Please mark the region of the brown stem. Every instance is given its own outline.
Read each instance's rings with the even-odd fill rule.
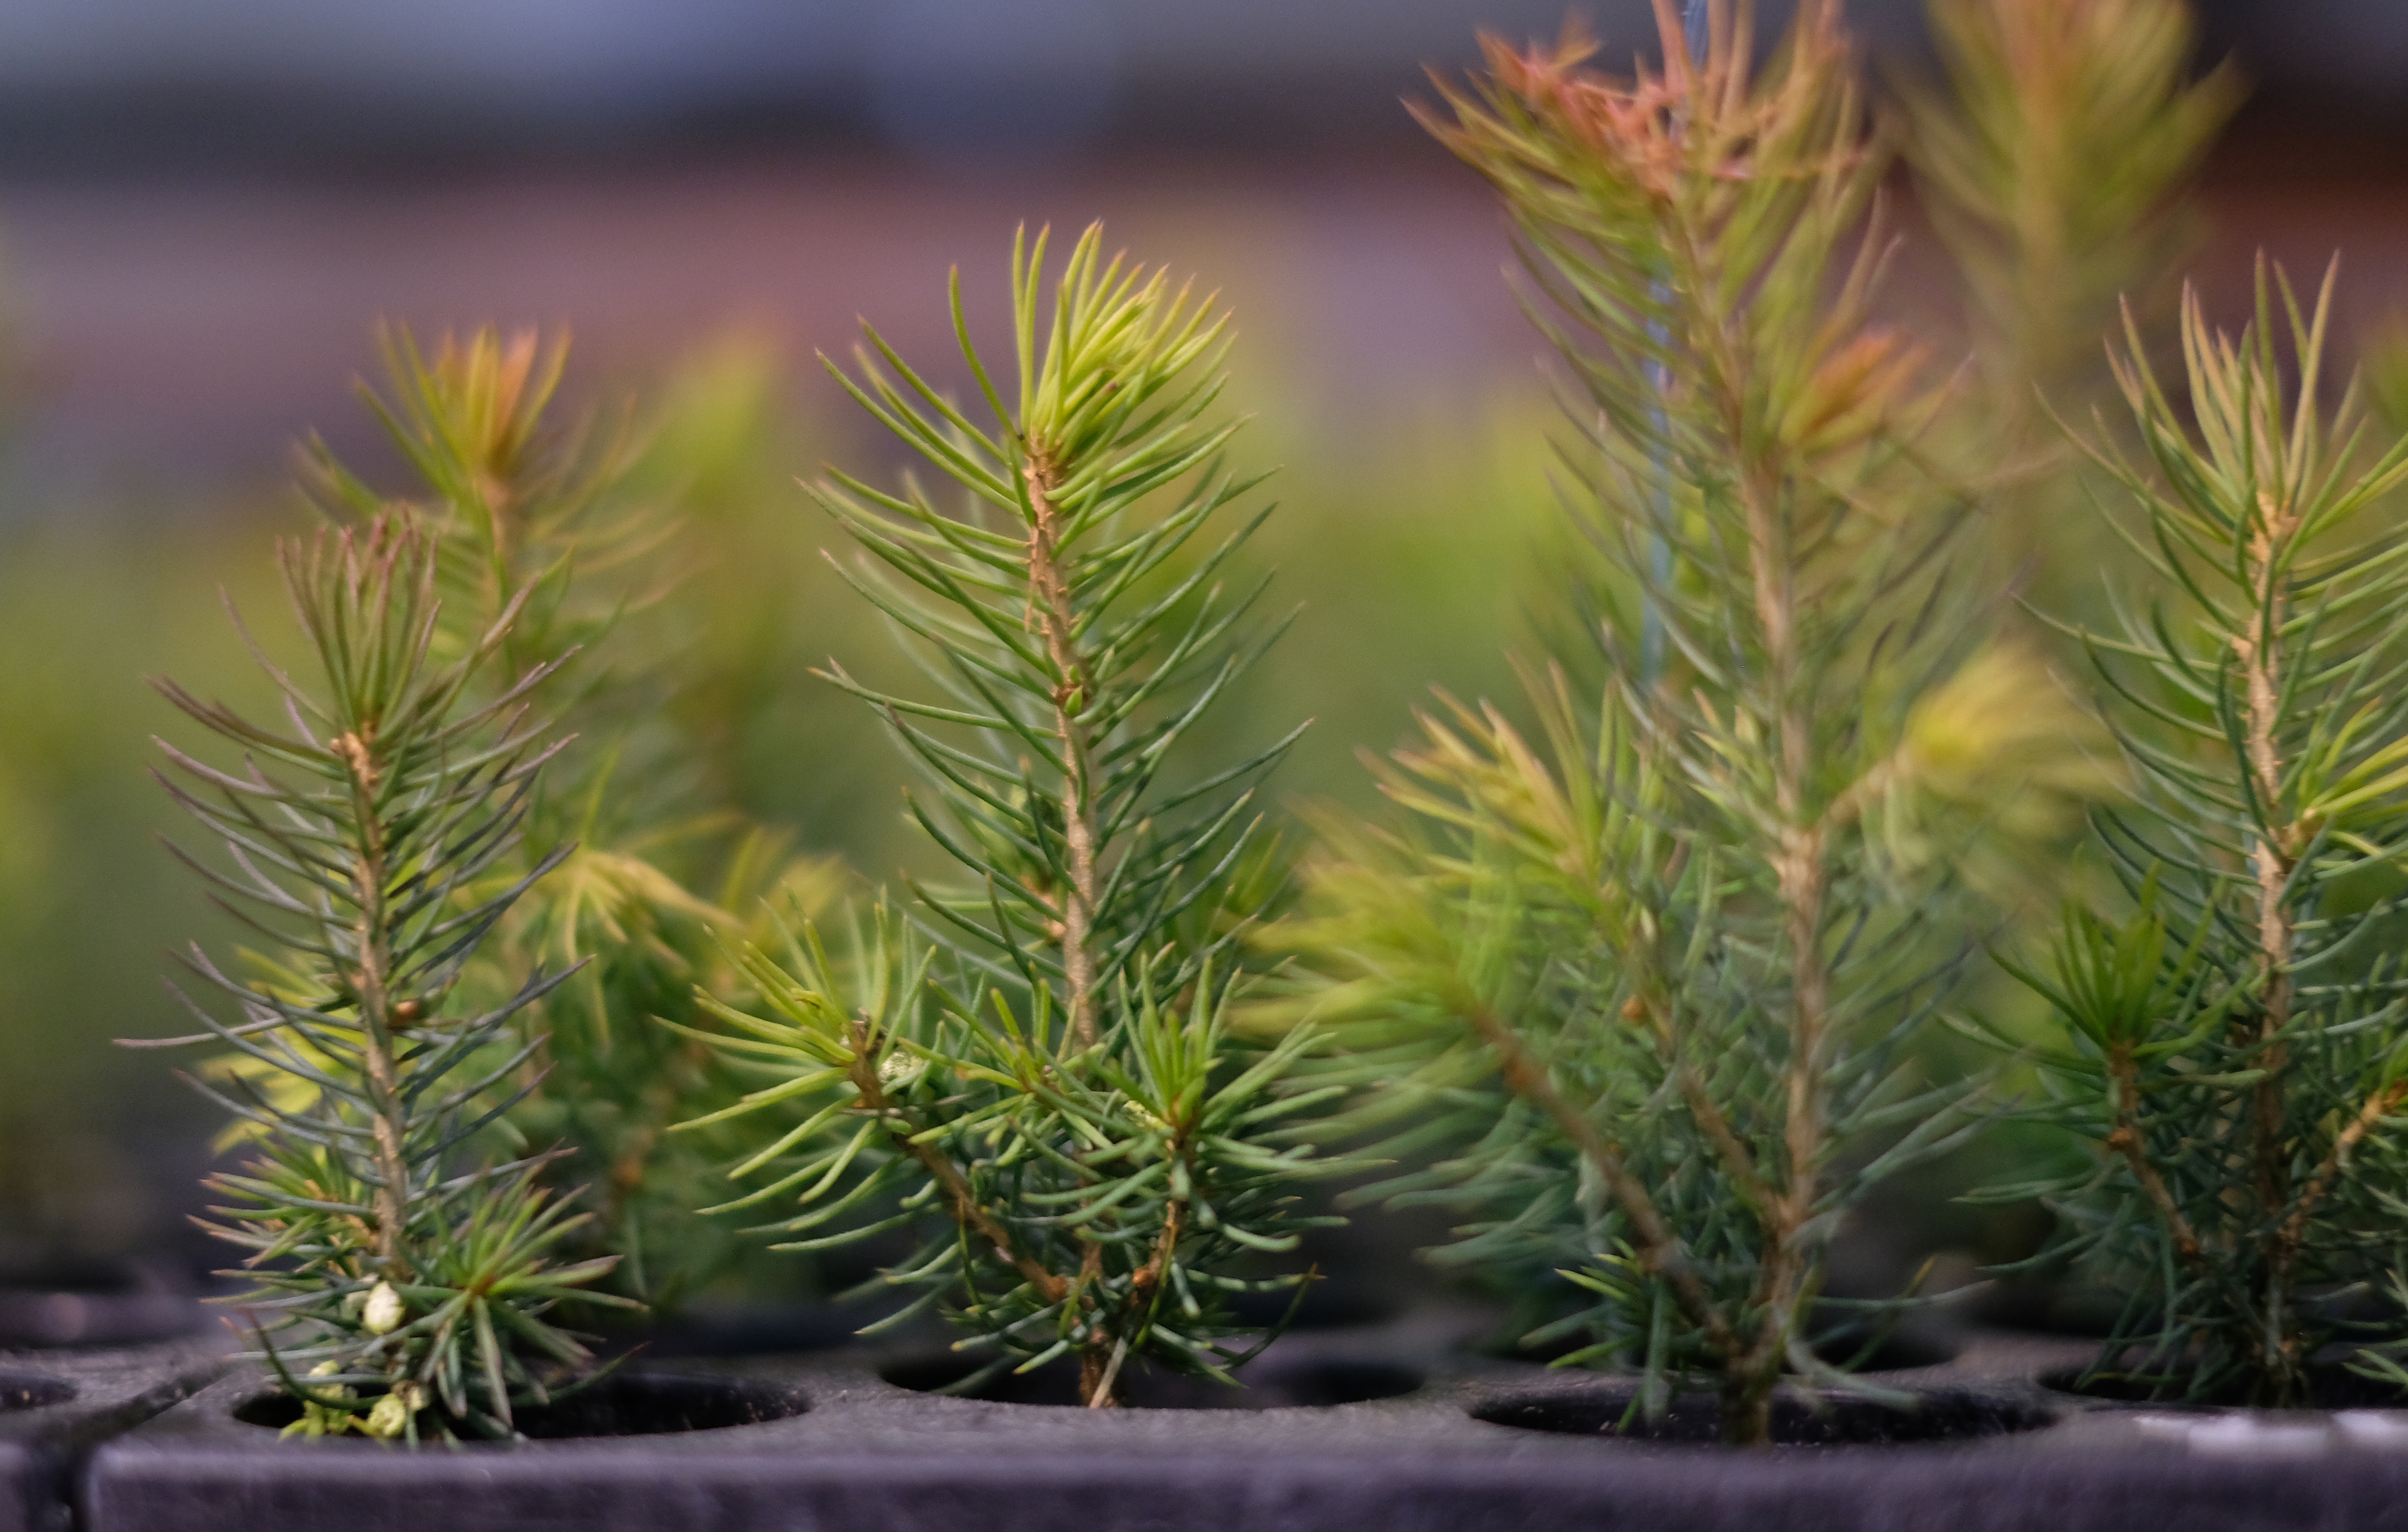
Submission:
[[[1745,515],[1754,607],[1767,669],[1761,701],[1771,726],[1772,814],[1782,832],[1772,861],[1790,970],[1789,1058],[1785,1074],[1784,1187],[1758,1211],[1763,1254],[1755,1291],[1760,1328],[1746,1351],[1726,1351],[1726,1433],[1733,1442],[1762,1443],[1768,1427],[1767,1405],[1785,1354],[1788,1333],[1814,1263],[1793,1238],[1813,1215],[1825,1138],[1821,1071],[1829,1002],[1829,977],[1821,948],[1828,882],[1826,818],[1808,804],[1813,737],[1799,695],[1795,558],[1782,501],[1784,474],[1772,453],[1760,451],[1743,463],[1738,485]],[[1746,349],[1704,301],[1715,290],[1691,230],[1682,216],[1668,208],[1661,223],[1679,285],[1698,300],[1688,338],[1702,365],[1698,385],[1710,396],[1732,448],[1749,441]]]
[[[2278,563],[2298,525],[2298,516],[2261,491],[2249,552],[2255,616],[2251,631],[2232,639],[2243,670],[2247,768],[2258,803],[2261,829],[2255,845],[2260,983],[2255,1066],[2264,1072],[2251,1091],[2253,1181],[2261,1228],[2289,1201],[2291,1191],[2284,1104],[2288,1049],[2280,1039],[2293,1014],[2295,996],[2291,974],[2296,935],[2286,897],[2303,835],[2300,824],[2285,820],[2278,728],[2282,675],[2279,638],[2288,609],[2278,574]],[[2274,1353],[2254,1342],[2261,1374],[2256,1393],[2265,1399],[2286,1403],[2298,1388],[2298,1340],[2291,1331],[2288,1290],[2297,1245],[2284,1231],[2304,1227],[2305,1215],[2324,1191],[2319,1186],[2268,1236],[2262,1251],[2271,1284],[2266,1300],[2283,1337]]]
[[[1065,845],[1070,860],[1070,881],[1061,902],[1061,942],[1072,1035],[1084,1046],[1096,1038],[1096,966],[1092,950],[1092,930],[1097,893],[1097,846],[1090,788],[1089,742],[1080,716],[1093,701],[1091,678],[1073,642],[1074,623],[1070,589],[1058,560],[1059,516],[1050,498],[1056,487],[1052,464],[1034,449],[1023,468],[1032,516],[1028,545],[1029,610],[1041,632],[1056,678],[1053,692],[1056,731],[1063,750]]]
[[[330,750],[345,764],[351,778],[351,808],[361,840],[352,865],[356,906],[354,981],[362,1026],[362,1049],[371,1110],[378,1183],[373,1199],[376,1256],[389,1278],[401,1281],[409,1275],[405,1254],[408,1171],[403,1153],[403,1117],[394,1045],[395,1012],[410,1002],[395,1004],[388,986],[390,967],[384,904],[387,847],[375,796],[381,773],[374,753],[374,729],[365,723],[359,733],[344,733],[330,742]]]
[[[1118,1401],[1113,1392],[1118,1373],[1111,1334],[1102,1323],[1090,1324],[1081,1345],[1081,1404],[1087,1409],[1116,1409]],[[1077,1287],[1091,1311],[1098,1307],[1092,1296],[1102,1275],[1103,1248],[1100,1242],[1088,1243],[1082,1256]]]
[[[2255,1324],[2241,1327],[2239,1345],[2258,1376],[2252,1391],[2253,1402],[2275,1407],[2296,1404],[2303,1380],[2300,1372],[2300,1342],[2292,1328],[2289,1303],[2281,1296],[2287,1286],[2290,1265],[2313,1207],[2324,1196],[2349,1149],[2376,1124],[2407,1088],[2394,1086],[2370,1099],[2340,1136],[2301,1197],[2272,1238],[2269,1276],[2275,1297],[2269,1307],[2279,1334],[2272,1346]],[[2109,1069],[2117,1088],[2116,1124],[2104,1140],[2107,1147],[2124,1158],[2143,1192],[2165,1224],[2178,1258],[2199,1277],[2214,1285],[2228,1281],[2231,1263],[2208,1253],[2146,1154],[2137,1118],[2138,1079],[2130,1043],[2119,1043],[2109,1052]]]
[[[1175,1254],[1183,1225],[1185,1198],[1175,1196],[1168,1200],[1164,1220],[1147,1261],[1131,1275],[1129,1307],[1151,1301],[1151,1290],[1160,1281]],[[1089,1409],[1114,1408],[1119,1403],[1115,1391],[1119,1369],[1111,1357],[1111,1347],[1091,1345],[1082,1352],[1081,1390],[1082,1402]],[[1176,1136],[1168,1152],[1174,1160],[1189,1153],[1183,1131]],[[1090,1266],[1100,1267],[1101,1244],[1089,1247]]]
[[[1764,1250],[1756,1291],[1761,1317],[1758,1336],[1738,1369],[1751,1377],[1751,1397],[1763,1399],[1776,1382],[1813,1263],[1794,1237],[1813,1217],[1825,1139],[1822,1066],[1829,1006],[1829,977],[1821,948],[1828,880],[1826,828],[1807,805],[1812,728],[1799,696],[1795,570],[1780,512],[1776,469],[1760,462],[1743,478],[1756,615],[1769,669],[1767,700],[1773,723],[1773,809],[1782,832],[1773,866],[1788,965],[1790,1007],[1783,1141],[1785,1162],[1784,1193],[1759,1214]],[[1736,434],[1738,401],[1732,400],[1730,425]]]
[[[1683,1312],[1706,1335],[1710,1347],[1727,1357],[1737,1350],[1734,1334],[1690,1265],[1677,1235],[1670,1229],[1642,1182],[1629,1171],[1617,1148],[1556,1087],[1545,1068],[1528,1053],[1508,1024],[1484,1004],[1468,996],[1458,998],[1457,1010],[1498,1056],[1506,1085],[1546,1113],[1598,1174],[1630,1223],[1645,1272],[1664,1277]]]
[[[2214,1277],[2214,1269],[2200,1239],[2147,1155],[2138,1124],[2137,1106],[2139,1095],[2138,1073],[2130,1043],[2117,1043],[2109,1053],[2109,1068],[2117,1089],[2115,1125],[2105,1139],[2106,1146],[2125,1159],[2142,1191],[2163,1221],[2180,1259],[2203,1276]]]
[[[853,1024],[853,1059],[848,1073],[865,1109],[886,1123],[889,1138],[898,1150],[914,1157],[938,1183],[956,1222],[988,1242],[1000,1257],[1052,1303],[1061,1301],[1070,1291],[1070,1283],[1016,1248],[1006,1227],[981,1205],[959,1167],[937,1146],[916,1141],[905,1117],[886,1095],[878,1077],[867,1023],[856,1017]]]
[[[2343,1165],[2355,1146],[2408,1096],[2408,1082],[2391,1084],[2372,1095],[2339,1134],[2275,1235],[2278,1283],[2286,1281],[2303,1239],[2307,1224],[2316,1206],[2329,1191]]]
[[[1764,1447],[1770,1443],[1771,1388],[1757,1386],[1754,1376],[1735,1369],[1726,1370],[1721,1392],[1721,1413],[1725,1444],[1740,1447]]]
[[[1114,1409],[1118,1403],[1110,1393],[1113,1382],[1107,1374],[1110,1364],[1110,1348],[1083,1347],[1080,1353],[1080,1392],[1082,1407],[1089,1409]]]
[[[1169,1201],[1162,1228],[1146,1263],[1131,1276],[1132,1292],[1141,1296],[1161,1280],[1174,1254],[1178,1240],[1182,1231],[1184,1198],[1172,1197]]]

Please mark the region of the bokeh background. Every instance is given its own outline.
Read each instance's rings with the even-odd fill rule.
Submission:
[[[1548,398],[1534,337],[1501,274],[1512,255],[1489,198],[1402,111],[1425,64],[1461,67],[1477,28],[1545,36],[1563,21],[1561,0],[448,0],[399,7],[292,0],[9,0],[0,7],[0,1280],[139,1256],[205,1265],[184,1226],[217,1118],[159,1059],[109,1045],[176,1027],[158,979],[170,945],[229,935],[153,840],[171,816],[146,777],[147,737],[168,720],[143,678],[170,672],[197,693],[251,686],[219,598],[271,612],[268,539],[308,523],[284,486],[292,442],[316,432],[371,474],[398,479],[351,387],[374,370],[380,322],[433,334],[488,322],[573,330],[570,404],[644,433],[648,482],[685,508],[691,636],[718,714],[708,768],[746,810],[879,878],[910,859],[887,745],[856,707],[804,673],[832,652],[859,665],[884,638],[817,557],[824,524],[792,482],[826,461],[884,461],[812,358],[847,348],[863,315],[915,358],[945,354],[944,275],[958,263],[981,333],[999,341],[1004,259],[1016,223],[1107,222],[1113,243],[1219,287],[1240,319],[1234,398],[1256,418],[1239,447],[1283,504],[1255,551],[1302,612],[1233,730],[1317,721],[1281,780],[1290,796],[1369,801],[1357,753],[1394,743],[1429,686],[1498,693],[1555,606]],[[2202,0],[2206,57],[2238,54],[2255,87],[2203,188],[2214,232],[2195,268],[2214,309],[2236,314],[2258,248],[2307,273],[2345,250],[2344,318],[2365,332],[2408,303],[2408,8],[2392,0]],[[1954,297],[1900,184],[1907,245],[1892,301],[1904,320],[1948,346]],[[1925,66],[1914,0],[1858,0],[1850,13],[1887,70]],[[1641,0],[1598,0],[1579,8],[1616,53],[1651,35]]]

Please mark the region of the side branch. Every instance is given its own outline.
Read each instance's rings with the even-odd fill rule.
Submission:
[[[919,1162],[939,1187],[957,1224],[987,1241],[1000,1257],[1051,1302],[1059,1302],[1071,1291],[1069,1282],[1017,1249],[1005,1226],[982,1206],[959,1167],[937,1146],[916,1141],[910,1133],[896,1125],[903,1114],[885,1094],[868,1050],[870,1041],[867,1025],[856,1018],[853,1027],[853,1059],[848,1073],[865,1109],[888,1124],[887,1133],[895,1146]]]
[[[1645,1020],[1693,1117],[1715,1151],[1738,1192],[1760,1216],[1772,1205],[1773,1194],[1759,1173],[1755,1155],[1738,1137],[1695,1069],[1680,1052],[1675,1034],[1663,1009],[1634,997],[1626,1006],[1623,1014],[1627,1021]]]
[[[2408,1082],[2397,1082],[2374,1093],[2339,1134],[2275,1235],[2276,1258],[2286,1269],[2295,1258],[2315,1209],[2329,1193],[2351,1150],[2408,1097]]]
[[[2213,1278],[2215,1274],[2201,1243],[2145,1152],[2137,1122],[2138,1078],[2129,1044],[2118,1044],[2110,1058],[2110,1069],[2117,1088],[2116,1124],[2105,1139],[2106,1146],[2123,1156],[2143,1193],[2165,1224],[2174,1242],[2177,1255],[2201,1276]]]
[[[1616,1147],[1556,1087],[1543,1066],[1529,1054],[1507,1024],[1485,1005],[1472,999],[1455,1009],[1498,1056],[1507,1086],[1533,1103],[1551,1119],[1602,1178],[1631,1224],[1641,1248],[1643,1269],[1665,1278],[1683,1311],[1705,1335],[1719,1355],[1735,1354],[1736,1337],[1689,1264],[1677,1236],[1668,1226],[1643,1184],[1629,1171]]]

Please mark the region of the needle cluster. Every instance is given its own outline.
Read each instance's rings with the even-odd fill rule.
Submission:
[[[437,537],[436,651],[459,655],[495,631],[501,647],[478,683],[485,696],[533,668],[543,671],[528,700],[578,733],[579,748],[555,761],[528,804],[529,832],[494,874],[507,883],[531,870],[542,848],[562,848],[552,870],[510,907],[463,976],[468,992],[495,1003],[532,967],[578,970],[515,1018],[519,1041],[535,1046],[514,1083],[531,1086],[508,1119],[523,1141],[557,1150],[545,1173],[553,1185],[587,1187],[597,1217],[578,1238],[588,1253],[624,1255],[610,1285],[656,1308],[671,1307],[736,1255],[738,1243],[692,1211],[707,1196],[714,1146],[666,1137],[669,1125],[725,1099],[710,1050],[656,1021],[695,1024],[697,988],[724,992],[738,981],[720,947],[746,926],[731,910],[810,872],[699,789],[691,767],[694,740],[674,711],[682,655],[664,619],[666,599],[690,570],[668,509],[631,487],[640,434],[586,417],[562,426],[548,418],[568,354],[566,340],[483,329],[424,351],[403,330],[386,335],[387,390],[361,394],[416,479],[407,511]],[[304,488],[316,508],[337,524],[362,524],[395,508],[315,441],[304,456]]]

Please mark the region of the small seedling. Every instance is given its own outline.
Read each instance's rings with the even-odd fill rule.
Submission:
[[[1999,847],[1994,804],[2047,778],[2072,713],[2014,650],[1983,649],[1980,594],[1951,588],[1944,565],[1966,506],[1917,456],[1916,439],[1942,400],[1915,345],[1877,321],[1870,304],[1888,242],[1867,211],[1884,165],[1866,126],[1834,6],[1809,3],[1763,70],[1750,55],[1746,7],[1698,7],[1701,37],[1657,7],[1665,64],[1622,82],[1585,70],[1584,39],[1524,52],[1489,41],[1486,71],[1424,121],[1503,195],[1534,287],[1531,307],[1568,365],[1578,439],[1564,455],[1604,568],[1584,594],[1602,644],[1603,678],[1594,691],[1570,679],[1597,663],[1579,655],[1530,674],[1534,736],[1496,708],[1445,704],[1382,777],[1405,815],[1388,826],[1331,825],[1319,916],[1295,933],[1331,984],[1318,1003],[1351,1058],[1328,1076],[1365,1093],[1340,1127],[1394,1134],[1382,1153],[1437,1157],[1386,1191],[1463,1209],[1472,1220],[1442,1260],[1576,1285],[1574,1310],[1528,1339],[1571,1342],[1564,1361],[1641,1371],[1636,1410],[1658,1411],[1688,1379],[1717,1382],[1727,1439],[1761,1444],[1783,1376],[1840,1389],[1895,1301],[1827,1296],[1824,1257],[1840,1224],[1879,1180],[1963,1140],[1965,1081],[1922,1077],[1908,1044],[1945,997],[1971,933],[1962,873]]]
[[[457,654],[437,654],[439,544],[405,516],[281,544],[283,580],[318,674],[308,685],[253,649],[282,698],[282,719],[264,725],[163,681],[166,698],[238,754],[238,765],[214,766],[165,742],[167,792],[224,846],[216,866],[179,850],[224,906],[283,955],[273,981],[234,978],[197,945],[182,959],[203,998],[175,987],[205,1031],[172,1042],[223,1044],[252,1065],[200,1087],[259,1132],[257,1158],[215,1179],[211,1231],[251,1252],[242,1268],[260,1352],[303,1410],[294,1429],[404,1439],[510,1437],[518,1410],[552,1400],[592,1375],[595,1357],[546,1314],[610,1272],[615,1256],[560,1263],[552,1251],[590,1216],[538,1183],[547,1154],[488,1155],[489,1131],[526,1089],[510,1086],[538,1044],[515,1039],[512,1020],[568,979],[571,969],[528,975],[496,1005],[461,1006],[460,977],[514,902],[566,854],[554,850],[497,888],[482,881],[515,854],[538,772],[559,749],[525,703],[552,669],[542,664],[483,694],[521,608],[515,601]]]

